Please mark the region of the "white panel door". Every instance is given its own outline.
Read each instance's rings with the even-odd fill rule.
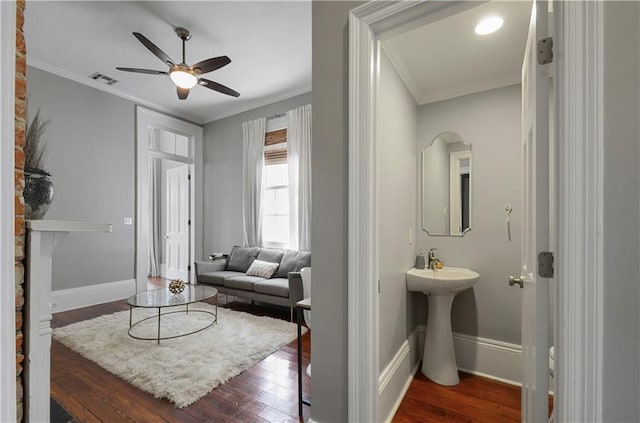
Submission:
[[[548,69],[551,65],[539,65],[537,58],[537,41],[547,37],[548,5],[547,1],[534,1],[522,72],[522,206],[523,210],[521,271],[522,303],[522,364],[523,368],[522,403],[522,422],[546,422],[548,418],[548,407],[549,289],[549,279],[540,277],[537,270],[538,254],[542,251],[547,251],[549,247],[549,116]]]
[[[189,281],[189,272],[190,256],[189,252],[190,240],[190,232],[189,228],[190,210],[189,165],[185,165],[166,170],[166,242],[165,246],[166,262],[166,277],[170,279],[180,278],[185,281]]]

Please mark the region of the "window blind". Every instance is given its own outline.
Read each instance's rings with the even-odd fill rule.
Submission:
[[[287,128],[265,133],[265,147],[264,151],[265,165],[274,165],[287,163]]]

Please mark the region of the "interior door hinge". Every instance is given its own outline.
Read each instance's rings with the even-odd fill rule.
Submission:
[[[191,266],[189,264],[187,267],[187,271],[190,271],[191,270]]]
[[[189,218],[188,223],[189,227],[191,225],[191,221]]]
[[[554,256],[552,252],[545,251],[538,253],[538,276],[544,278],[554,278],[554,266],[553,268],[554,260]]]
[[[538,51],[537,58],[538,64],[543,65],[550,63],[552,63],[553,59],[553,41],[552,37],[548,37],[538,41],[537,46],[537,53]]]
[[[191,174],[188,174],[188,180],[191,180]]]
[[[381,282],[382,281],[378,280],[378,293],[381,293]]]

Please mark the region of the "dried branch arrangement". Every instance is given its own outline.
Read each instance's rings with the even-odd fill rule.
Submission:
[[[44,158],[47,148],[47,144],[44,137],[46,129],[50,122],[49,120],[42,120],[40,117],[40,109],[26,128],[24,149],[25,157],[25,169],[34,169],[43,170]]]

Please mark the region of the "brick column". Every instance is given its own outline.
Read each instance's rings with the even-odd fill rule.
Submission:
[[[26,113],[26,45],[23,31],[25,0],[17,0],[16,21],[16,62],[15,69],[16,73],[15,90],[15,273],[16,333],[17,413],[17,421],[22,422],[24,412],[22,371],[24,358],[23,349],[23,306],[25,301],[23,288],[24,282],[24,267],[23,263],[24,257],[25,234],[24,201],[23,193],[24,185],[24,154],[23,147],[25,139]]]

